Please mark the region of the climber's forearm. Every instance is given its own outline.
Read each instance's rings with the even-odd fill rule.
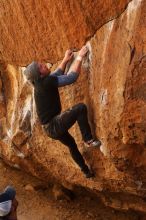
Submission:
[[[64,73],[66,65],[68,61],[68,60],[64,58],[60,64],[59,63],[58,69],[62,70]]]
[[[79,52],[79,53],[73,64],[70,69],[67,73],[66,75],[56,77],[58,78],[58,87],[64,86],[67,85],[74,83],[77,79],[79,75],[81,69],[82,61],[83,57],[84,57],[88,50],[86,46],[84,46]],[[67,62],[65,62],[69,60],[67,58],[66,60],[64,56],[64,59],[60,65],[59,68],[61,69],[65,68]],[[73,54],[71,52],[70,57],[71,58]]]
[[[62,61],[55,71],[50,74],[50,75],[55,76],[59,76],[64,74],[65,69],[67,62],[67,60],[63,59]]]
[[[64,72],[66,67],[66,65],[68,62],[69,61],[72,59],[73,55],[73,53],[71,49],[68,49],[65,53],[65,55],[62,61],[58,67],[60,69]]]
[[[77,58],[74,62],[71,68],[71,70],[67,73],[67,76],[70,72],[70,71],[74,72],[75,72],[79,74],[81,70],[82,60],[83,59],[78,59],[78,56]]]
[[[80,73],[82,61],[86,54],[87,54],[88,50],[89,49],[85,46],[83,46],[79,52],[77,57],[74,62],[71,68],[71,71],[75,72],[79,74]]]

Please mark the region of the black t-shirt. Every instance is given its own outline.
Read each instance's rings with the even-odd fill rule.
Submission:
[[[59,93],[58,88],[58,81],[56,76],[54,76],[48,75],[36,81],[34,85],[34,95],[36,106],[37,113],[41,124],[45,124],[49,122],[52,118],[61,112],[61,106]]]

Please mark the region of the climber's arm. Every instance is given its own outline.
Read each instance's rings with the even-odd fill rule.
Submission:
[[[57,76],[58,83],[58,87],[60,87],[68,85],[74,83],[77,79],[79,75],[79,73],[71,71],[71,73],[70,71],[67,75]]]
[[[58,76],[63,75],[65,70],[66,64],[69,63],[67,62],[71,60],[73,56],[73,52],[71,50],[67,50],[65,53],[65,55],[62,61],[56,70],[49,75],[52,75],[55,76],[53,75]]]
[[[66,75],[59,76],[57,77],[58,81],[58,87],[60,87],[74,83],[77,79],[79,75],[81,67],[82,61],[81,59],[78,59],[78,56],[76,60],[75,60],[71,69]]]
[[[79,52],[79,53],[72,66],[68,73],[65,75],[59,76],[57,77],[58,81],[58,87],[64,86],[67,85],[74,83],[77,79],[79,75],[81,69],[82,61],[83,58],[86,54],[88,50],[89,49],[85,46],[83,46]]]

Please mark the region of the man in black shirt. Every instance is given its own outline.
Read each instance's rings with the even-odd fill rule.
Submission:
[[[87,146],[100,146],[101,142],[98,140],[94,140],[92,136],[90,127],[88,122],[87,113],[87,108],[85,104],[81,103],[74,106],[66,111],[61,113],[61,106],[59,93],[58,88],[64,86],[74,83],[77,79],[79,75],[81,67],[82,61],[88,50],[87,46],[83,46],[79,52],[78,55],[73,64],[70,71],[66,74],[64,74],[65,68],[67,63],[71,60],[73,56],[73,52],[71,50],[67,50],[65,54],[64,58],[59,66],[55,72],[50,73],[50,72],[46,64],[33,61],[30,65],[28,65],[24,73],[29,81],[33,84],[34,88],[34,95],[36,106],[37,113],[40,121],[48,136],[61,142],[69,148],[71,155],[74,160],[79,166],[87,178],[93,177],[93,173],[91,172],[89,168],[86,164],[81,154],[78,149],[75,141],[68,131],[77,120],[82,136],[82,137]]]

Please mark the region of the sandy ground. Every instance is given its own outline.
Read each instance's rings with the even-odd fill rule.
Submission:
[[[6,185],[12,185],[16,188],[17,194],[17,199],[19,203],[18,210],[18,219],[21,220],[145,220],[146,216],[142,215],[142,214],[130,211],[128,212],[122,212],[105,207],[99,200],[88,196],[87,193],[81,193],[72,201],[68,201],[64,199],[57,201],[53,196],[52,191],[52,187],[45,189],[44,183],[33,177],[21,171],[15,170],[7,166],[0,161],[0,190],[2,191]],[[26,186],[30,185],[34,187],[34,190],[27,190]]]

